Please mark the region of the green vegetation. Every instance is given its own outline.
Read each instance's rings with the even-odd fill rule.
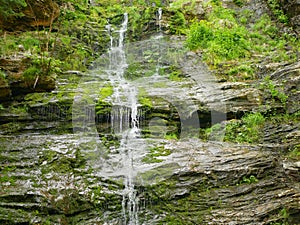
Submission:
[[[248,114],[242,117],[241,121],[231,121],[227,124],[226,125],[226,133],[224,139],[226,141],[239,142],[258,143],[260,139],[262,131],[262,125],[263,127],[265,121],[265,117],[260,113],[254,113],[252,114]]]
[[[171,151],[163,146],[156,146],[158,147],[154,147],[150,149],[149,148],[149,152],[142,160],[143,162],[148,163],[158,163],[163,161],[163,159],[158,158],[162,156],[167,156],[171,154]]]
[[[202,52],[203,58],[217,73],[227,80],[241,80],[256,79],[257,68],[253,66],[267,57],[270,62],[295,62],[297,58],[296,53],[299,49],[300,43],[295,37],[287,34],[281,34],[276,23],[266,14],[262,16],[255,23],[253,27],[246,26],[247,22],[251,17],[252,13],[248,10],[243,10],[238,13],[230,9],[224,7],[220,1],[210,1],[204,5],[208,8],[212,7],[205,19],[198,21],[192,22],[187,38],[186,43],[187,47],[193,50]],[[288,55],[286,49],[287,45],[292,50]],[[243,1],[234,1],[238,5],[243,3]]]
[[[277,0],[267,0],[268,3],[272,11],[278,20],[279,22],[287,24],[289,22],[288,19],[288,18],[284,13],[280,6],[280,2]]]
[[[259,142],[262,135],[262,129],[266,119],[261,113],[250,113],[245,115],[240,119],[242,120],[232,120],[227,122],[225,128],[225,132],[224,141],[234,142],[241,143],[257,143]],[[220,124],[216,124],[209,128],[205,129],[205,135],[206,139],[212,135],[218,134],[220,132],[224,129],[222,125]]]
[[[6,183],[10,185],[8,186],[16,186],[16,182],[18,179],[16,175],[13,175],[13,173],[17,170],[16,166],[7,165],[9,166],[0,167],[1,171],[0,182],[1,184]]]
[[[35,67],[37,66],[33,66],[28,68],[23,72],[24,79],[25,78],[26,79],[32,79],[39,75],[41,72],[40,68]]]
[[[153,108],[153,105],[152,100],[148,94],[145,89],[141,88],[139,88],[138,97],[138,101],[142,106],[143,107],[149,109]]]
[[[210,16],[209,20],[203,20],[199,22],[192,24],[188,37],[187,42],[187,46],[192,49],[204,49],[204,59],[213,64],[217,65],[225,60],[232,60],[240,58],[246,58],[249,54],[250,44],[247,31],[244,26],[239,26],[234,16],[234,12],[232,10],[226,9],[222,7],[216,7],[213,14]]]
[[[279,87],[271,80],[269,76],[266,76],[262,84],[261,85],[261,89],[265,91],[265,93],[269,93],[274,101],[278,100],[282,103],[285,108],[288,97],[284,92],[283,87],[283,85],[279,86]]]
[[[233,0],[233,1],[236,5],[241,7],[242,6],[246,3],[246,0]]]
[[[258,179],[253,175],[249,175],[251,176],[243,176],[239,183],[236,185],[244,184],[248,184],[257,183],[258,181]]]
[[[111,104],[104,100],[113,94],[113,86],[111,84],[107,84],[107,85],[101,88],[99,92],[99,98],[97,103],[96,104],[96,113],[99,114],[106,114],[110,112],[111,110]]]
[[[107,84],[109,85],[103,87],[103,88],[100,89],[99,99],[102,100],[103,100],[108,97],[112,95],[113,93],[113,86],[111,84]]]
[[[291,150],[289,151],[287,155],[288,155],[289,158],[296,160],[300,160],[300,144],[296,144],[298,145],[293,146]]]
[[[184,15],[185,14],[178,10],[177,9],[171,17],[170,20],[170,28],[169,28],[171,33],[174,34],[182,35],[186,35],[188,30],[187,29],[187,22]]]
[[[25,5],[27,5],[25,0],[0,0],[0,17],[5,17],[3,18],[10,17],[17,17],[22,16],[22,13],[20,13],[20,9],[27,6]]]
[[[178,140],[178,135],[175,133],[167,133],[164,138],[167,140]]]

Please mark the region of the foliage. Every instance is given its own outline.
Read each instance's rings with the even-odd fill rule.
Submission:
[[[37,66],[30,66],[32,67],[27,68],[23,73],[24,78],[30,80],[34,79],[37,76],[41,73],[41,69],[36,67]]]
[[[243,176],[239,183],[240,184],[248,184],[257,183],[258,181],[258,179],[253,175],[249,175],[251,176]]]
[[[107,85],[100,89],[100,93],[98,94],[100,94],[99,99],[102,100],[112,95],[113,93],[113,86],[110,84]]]
[[[300,160],[300,144],[296,144],[298,145],[293,146],[293,148],[289,151],[288,156],[290,158],[296,160]]]
[[[170,7],[175,9],[179,9],[183,7],[183,5],[188,4],[190,4],[192,8],[193,4],[197,1],[195,0],[190,1],[192,0],[175,0],[177,1],[173,1],[170,5]]]
[[[0,80],[3,79],[5,79],[6,78],[6,74],[1,70],[0,71]]]
[[[278,0],[267,0],[268,3],[272,11],[278,20],[279,22],[287,24],[288,22],[288,17],[286,16],[281,8],[280,4]]]
[[[189,32],[187,36],[186,45],[188,48],[202,52],[203,58],[211,68],[216,70],[217,74],[221,74],[223,78],[234,81],[239,80],[252,79],[256,78],[257,67],[252,66],[267,58],[269,63],[276,62],[294,62],[298,59],[296,52],[299,51],[300,42],[298,39],[287,33],[282,34],[277,25],[267,14],[263,14],[259,19],[254,19],[254,25],[248,26],[250,18],[252,23],[254,13],[248,10],[234,11],[224,7],[220,1],[207,1],[204,5],[207,9],[207,14],[206,18],[200,21],[195,21],[191,24]],[[287,53],[287,47],[292,50]]]
[[[181,11],[177,10],[173,13],[175,14],[171,16],[170,23],[170,28],[171,33],[176,34],[186,34],[187,32],[187,22],[184,15]]]
[[[167,133],[164,138],[167,140],[178,140],[178,137],[176,133]]]
[[[262,89],[270,93],[272,97],[273,100],[278,100],[282,103],[285,108],[286,104],[288,97],[284,92],[282,87],[277,87],[274,83],[270,78],[269,76],[266,76],[262,84],[261,85],[261,89]]]
[[[208,20],[201,20],[200,22],[196,22],[191,25],[190,31],[187,38],[187,46],[191,49],[195,50],[199,48],[203,50],[204,55],[204,59],[208,61],[213,64],[217,65],[225,60],[230,60],[247,57],[249,54],[250,43],[248,39],[248,33],[245,27],[238,25],[234,17],[234,13],[232,10],[226,9],[222,7],[215,7],[212,14],[211,13]]]
[[[259,142],[262,130],[262,126],[263,126],[265,121],[265,117],[260,113],[251,113],[244,116],[243,116],[241,120],[233,120],[226,124],[226,131],[224,139],[226,141],[236,142],[241,143],[246,142],[251,143],[255,143]]]
[[[228,75],[232,77],[240,78],[242,77],[244,79],[253,79],[254,77],[254,68],[252,66],[245,64],[241,65],[238,65],[233,67],[228,70]]]
[[[241,7],[242,6],[246,3],[246,0],[233,0],[233,2],[237,5]]]
[[[20,14],[20,9],[27,6],[25,5],[27,5],[25,0],[0,0],[0,15],[5,18],[13,16],[13,17],[22,16],[21,12]]]
[[[182,73],[179,71],[174,71],[169,75],[169,79],[173,81],[182,81],[183,77]]]

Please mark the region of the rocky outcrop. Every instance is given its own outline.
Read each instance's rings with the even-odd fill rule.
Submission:
[[[13,97],[20,95],[23,95],[27,93],[36,92],[41,92],[53,90],[55,87],[55,78],[52,76],[40,74],[36,74],[35,76],[31,77],[27,77],[23,75],[24,71],[31,65],[31,59],[22,55],[17,57],[5,58],[0,58],[0,67],[3,72],[4,76],[0,78],[0,101],[6,101]]]
[[[287,109],[289,113],[295,113],[300,111],[300,61],[297,62],[290,65],[285,65],[284,67],[280,68],[273,73],[271,74],[271,78],[278,86],[283,85],[283,89],[285,94],[288,96],[287,103]]]
[[[26,2],[27,6],[20,11],[24,15],[20,17],[9,17],[5,18],[0,16],[0,28],[4,30],[13,31],[19,31],[36,29],[39,27],[49,27],[58,16],[60,11],[58,4],[51,0],[30,0]]]
[[[137,164],[138,160],[134,162],[135,170],[139,172],[134,182],[138,201],[138,215],[140,224],[231,224],[235,225],[246,224],[258,224],[262,225],[287,222],[291,224],[298,224],[300,211],[299,178],[299,165],[295,163],[291,165],[282,160],[276,152],[276,146],[244,146],[222,143],[204,143],[198,140],[191,139],[176,142],[170,141],[158,143],[170,151],[171,155],[162,157],[162,161],[157,163]],[[79,224],[121,224],[124,220],[122,209],[124,186],[121,177],[110,178],[104,177],[101,168],[104,163],[108,163],[119,154],[112,152],[105,156],[105,148],[96,148],[93,136],[81,137],[75,134],[59,134],[63,127],[58,122],[51,124],[40,121],[35,124],[27,124],[26,128],[28,132],[35,126],[39,126],[41,130],[36,130],[32,133],[25,133],[17,136],[11,135],[1,135],[0,140],[2,144],[0,167],[1,168],[0,217],[1,224],[31,224],[33,217],[36,224],[42,224],[48,221],[52,223]],[[143,155],[134,154],[142,158]]]
[[[300,1],[298,0],[279,0],[283,9],[288,16],[289,16],[291,24],[292,24],[296,31],[299,37],[300,33]]]

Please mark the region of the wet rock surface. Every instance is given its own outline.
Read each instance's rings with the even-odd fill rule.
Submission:
[[[131,163],[134,169],[134,185],[138,208],[137,215],[139,224],[272,224],[281,223],[298,224],[300,211],[299,162],[290,160],[283,155],[299,143],[299,124],[295,123],[278,124],[274,123],[267,124],[264,128],[263,144],[243,145],[220,142],[204,141],[191,138],[198,135],[199,131],[192,128],[208,127],[214,122],[241,117],[244,113],[256,111],[268,112],[274,110],[282,110],[283,107],[263,94],[256,82],[221,82],[214,77],[197,53],[182,51],[182,46],[166,42],[159,44],[159,39],[127,45],[128,63],[127,78],[143,93],[138,110],[142,135],[133,141],[112,132],[111,123],[112,118],[110,98],[105,99],[103,112],[97,115],[95,107],[100,98],[99,91],[109,80],[103,71],[106,67],[109,57],[105,55],[93,64],[93,71],[86,73],[70,71],[58,77],[55,91],[47,93],[27,93],[22,102],[16,101],[0,112],[0,224],[124,224],[126,202],[123,198],[129,198],[124,181],[128,171],[122,165],[121,140],[135,146]],[[286,80],[285,93],[292,97],[287,102],[288,112],[293,113],[299,111],[298,91],[299,65],[285,65],[274,72],[270,78],[278,86]],[[253,8],[259,16],[266,8],[260,1],[253,1]],[[168,131],[180,134],[177,141],[162,139]],[[129,118],[128,101],[124,105],[116,106]],[[6,71],[20,71],[13,63],[7,63]],[[6,97],[14,92],[5,92],[6,83],[0,83],[3,88],[2,96]],[[261,104],[265,101],[269,107],[261,110]],[[158,58],[155,51],[159,51],[165,58]],[[174,58],[163,54],[170,53]],[[219,121],[212,121],[213,116]],[[76,102],[80,98],[86,100]]]
[[[295,170],[290,174],[291,169],[276,152],[273,147],[238,145],[213,142],[204,143],[198,140],[190,139],[176,142],[155,140],[171,151],[171,155],[162,157],[163,161],[158,163],[152,163],[147,166],[135,163],[135,170],[142,171],[137,175],[135,183],[139,200],[139,216],[140,222],[155,224],[165,221],[173,221],[179,224],[269,224],[273,222],[286,221],[282,212],[287,211],[290,215],[289,220],[290,224],[297,224],[299,212],[300,189],[298,179],[300,170]],[[0,220],[2,224],[21,223],[39,224],[44,222],[85,224],[104,223],[113,224],[120,223],[122,195],[122,178],[114,177],[108,179],[100,174],[98,164],[107,148],[99,148],[96,152],[93,138],[87,136],[83,138],[75,134],[58,134],[52,129],[53,134],[44,134],[32,133],[16,135],[1,135],[1,167]],[[106,159],[109,164],[110,156]]]

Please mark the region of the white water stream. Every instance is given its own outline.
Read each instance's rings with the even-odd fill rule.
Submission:
[[[172,157],[159,157],[157,163],[147,163],[143,161],[149,153],[151,148],[165,145],[165,135],[170,131],[176,130],[176,125],[167,125],[167,119],[158,117],[144,119],[147,123],[143,124],[142,114],[137,110],[142,110],[138,102],[138,90],[143,90],[158,110],[167,110],[172,111],[171,107],[175,107],[181,122],[180,133],[180,138],[197,137],[198,129],[190,129],[190,125],[196,128],[200,127],[198,117],[192,117],[192,113],[198,109],[197,103],[190,96],[189,86],[195,81],[200,85],[202,81],[202,76],[198,77],[199,71],[203,70],[198,62],[191,62],[187,69],[192,68],[198,74],[192,74],[192,80],[173,81],[170,77],[172,65],[180,65],[185,69],[184,65],[188,59],[186,51],[181,44],[165,41],[161,31],[162,10],[158,9],[157,15],[159,30],[158,34],[149,39],[125,45],[125,39],[129,17],[125,13],[121,25],[109,24],[105,28],[110,38],[110,45],[107,53],[102,56],[95,64],[98,67],[87,76],[83,77],[74,100],[73,111],[73,131],[81,133],[83,143],[88,142],[92,149],[81,151],[87,154],[93,169],[94,175],[104,180],[112,180],[123,183],[121,191],[110,191],[121,196],[122,211],[116,212],[117,217],[113,223],[128,225],[137,225],[142,224],[145,218],[139,217],[140,212],[144,210],[144,198],[139,199],[140,194],[137,189],[137,185],[154,184],[159,180],[171,176],[172,172],[179,166],[180,162],[175,163]],[[100,129],[108,127],[112,134],[104,133],[108,136],[118,139],[118,144],[112,144],[106,145],[99,136],[97,124],[95,122],[95,104],[99,99],[99,88],[109,87],[113,89],[113,94],[105,99],[109,106],[109,113],[102,113],[109,118]],[[132,65],[139,65],[132,75],[136,77],[131,80],[126,78]],[[152,139],[142,137],[140,128],[146,130],[150,131]],[[155,173],[159,165],[164,167],[164,173]],[[191,71],[187,70],[186,74],[191,74]]]
[[[122,205],[123,224],[135,225],[139,224],[138,215],[138,200],[133,180],[136,175],[134,171],[134,165],[133,163],[136,146],[135,141],[139,135],[139,130],[137,92],[136,87],[131,85],[124,77],[124,73],[127,67],[126,57],[124,49],[124,44],[125,34],[127,30],[128,19],[128,15],[124,13],[124,19],[119,30],[115,30],[109,25],[106,26],[110,39],[110,45],[109,54],[110,62],[108,71],[110,82],[113,87],[112,103],[111,122],[112,131],[113,133],[121,136],[120,145],[118,151],[122,157],[121,167],[123,171],[119,171],[124,175],[124,185]]]

